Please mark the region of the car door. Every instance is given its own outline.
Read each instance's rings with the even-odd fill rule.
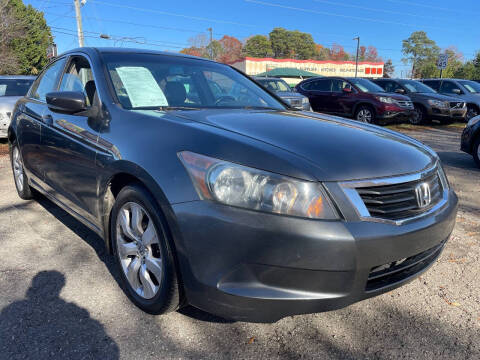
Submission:
[[[44,169],[44,180],[49,191],[55,198],[98,227],[97,190],[97,171],[95,161],[97,146],[98,133],[95,129],[95,121],[84,114],[64,114],[48,109],[44,117],[48,118],[49,125],[44,125],[42,132],[41,150],[42,154],[46,159]],[[95,81],[89,60],[85,57],[80,55],[70,56],[60,81],[58,91],[76,91],[83,92],[88,106],[92,106],[97,99]]]
[[[47,110],[45,99],[46,94],[54,90],[58,84],[58,80],[65,64],[66,58],[61,58],[47,66],[34,83],[26,97],[25,101],[21,103],[17,117],[17,138],[19,142],[23,162],[29,178],[33,182],[38,186],[43,187],[43,173],[42,166],[44,159],[40,153],[41,137],[45,111]]]
[[[356,90],[352,87],[350,83],[344,80],[340,79],[332,79],[332,92],[327,106],[330,112],[343,115],[348,115],[352,114],[355,104],[357,100],[354,93]],[[345,92],[344,88],[351,90]]]
[[[330,108],[329,103],[331,95],[332,79],[318,79],[307,83],[302,86],[302,88],[304,91],[303,93],[309,98],[311,106],[314,111],[323,112],[331,112],[332,110],[328,108]]]

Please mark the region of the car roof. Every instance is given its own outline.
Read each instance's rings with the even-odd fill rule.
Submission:
[[[36,79],[36,76],[30,75],[0,75],[0,79],[19,79],[32,80]]]
[[[255,79],[260,80],[280,80],[284,81],[283,79],[275,77],[268,77],[258,76],[254,76]]]
[[[97,53],[106,53],[129,54],[149,54],[166,56],[177,57],[188,58],[207,61],[211,62],[215,62],[215,61],[199,57],[178,53],[163,51],[159,51],[146,49],[134,48],[105,47],[83,47],[69,50],[59,55],[60,56],[67,55],[71,53],[82,52],[92,55],[96,52]]]
[[[421,80],[433,80],[440,81],[445,80],[462,81],[474,81],[472,80],[466,79],[450,78],[427,78],[425,79],[418,79]]]

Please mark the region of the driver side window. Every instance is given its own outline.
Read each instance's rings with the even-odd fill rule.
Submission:
[[[69,91],[84,92],[88,107],[93,104],[96,88],[91,68],[88,61],[84,57],[78,56],[73,58],[68,66],[67,70],[63,76],[60,84],[59,91]]]
[[[55,91],[58,83],[58,79],[64,67],[65,63],[65,57],[53,63],[43,72],[41,76],[33,86],[31,90],[30,97],[45,102],[46,100],[46,94],[50,92]]]
[[[444,93],[454,94],[454,90],[456,90],[461,91],[459,87],[454,83],[450,81],[443,81],[441,87],[441,92]]]

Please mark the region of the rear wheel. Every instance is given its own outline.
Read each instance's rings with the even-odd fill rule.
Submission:
[[[355,119],[358,121],[373,124],[375,123],[375,114],[372,108],[368,106],[362,105],[357,110],[355,114]]]
[[[33,191],[29,185],[24,169],[23,162],[17,143],[13,143],[11,147],[11,162],[15,185],[18,194],[21,199],[28,200],[33,198]]]
[[[474,146],[473,147],[473,157],[478,167],[480,168],[480,135],[475,142]]]
[[[161,314],[175,310],[179,307],[180,301],[178,280],[172,250],[169,242],[165,224],[159,216],[161,211],[152,197],[144,188],[138,185],[131,185],[122,189],[118,195],[112,210],[111,226],[112,246],[117,264],[121,274],[121,279],[127,294],[134,304],[146,312],[154,314]]]

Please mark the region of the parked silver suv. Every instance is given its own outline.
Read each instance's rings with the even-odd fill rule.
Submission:
[[[7,132],[10,121],[11,113],[14,106],[18,99],[25,96],[36,77],[34,76],[29,76],[15,75],[13,76],[0,76],[0,138],[7,138]]]

